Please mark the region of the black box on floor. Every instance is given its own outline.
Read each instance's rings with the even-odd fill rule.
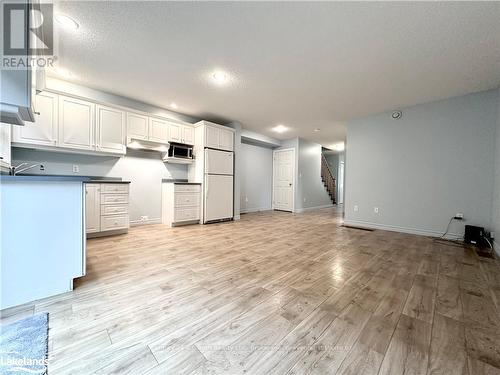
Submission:
[[[479,245],[483,242],[483,238],[485,234],[484,229],[483,227],[473,226],[469,225],[465,225],[465,231],[464,242],[467,243],[472,244]]]

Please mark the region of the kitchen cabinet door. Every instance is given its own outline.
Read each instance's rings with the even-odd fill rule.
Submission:
[[[169,129],[169,141],[172,142],[183,143],[182,138],[182,134],[183,128],[182,130],[182,125],[171,123],[168,125]]]
[[[124,154],[126,150],[125,141],[126,136],[125,135],[125,114],[123,111],[109,107],[97,105],[96,111],[98,116],[96,116],[97,122],[96,126],[97,132],[96,151]]]
[[[194,128],[188,126],[184,126],[183,129],[183,143],[186,144],[190,145],[194,145]]]
[[[95,104],[82,100],[63,96],[59,96],[59,129],[58,146],[61,147],[86,150],[95,150],[94,130],[95,122]]]
[[[234,133],[230,130],[220,129],[219,127],[219,148],[223,150],[232,151],[233,151],[234,147]]]
[[[48,92],[42,92],[34,96],[36,110],[34,123],[26,122],[25,126],[15,126],[13,130],[13,142],[19,143],[48,146],[57,146],[58,118],[58,103],[59,95]]]
[[[100,184],[85,184],[85,211],[86,233],[94,233],[100,231],[100,218],[101,214],[100,209]]]
[[[205,130],[205,147],[207,147],[217,149],[219,148],[219,128],[208,125],[206,125]]]
[[[0,123],[0,166],[7,168],[11,166],[11,124]]]
[[[127,113],[127,138],[131,139],[132,138],[136,139],[147,140],[149,135],[148,133],[149,121],[148,117],[141,115],[133,113]]]
[[[155,118],[149,118],[149,140],[157,142],[167,143],[169,136],[169,129],[167,121],[162,120]]]

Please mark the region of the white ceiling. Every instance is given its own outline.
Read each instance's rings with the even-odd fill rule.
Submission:
[[[283,139],[299,136],[327,145],[345,139],[345,120],[360,116],[500,86],[500,2],[402,2],[398,3],[364,2],[295,3],[273,2],[234,3],[224,2],[58,2],[56,9],[74,18],[81,26],[76,32],[59,31],[59,64],[74,73],[76,82],[164,107],[177,102],[179,112],[219,122],[240,121],[245,128]],[[210,72],[217,68],[227,70],[234,79],[227,87],[216,87],[210,81]],[[284,124],[293,130],[278,135],[269,129],[277,124]]]

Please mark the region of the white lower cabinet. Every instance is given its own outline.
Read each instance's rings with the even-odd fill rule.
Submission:
[[[12,128],[10,124],[0,123],[0,166],[8,169],[11,165],[11,128]],[[14,127],[19,127],[18,125]]]
[[[126,231],[129,227],[129,187],[128,183],[88,183],[86,186],[86,229],[88,234],[97,233],[104,235],[110,231]]]
[[[199,223],[200,219],[201,184],[193,184],[173,183],[169,182],[162,184],[162,223],[171,226],[183,224]]]
[[[100,231],[100,219],[101,215],[100,208],[100,184],[85,184],[85,213],[86,233],[95,233]]]

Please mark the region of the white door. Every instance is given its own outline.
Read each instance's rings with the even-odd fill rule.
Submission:
[[[59,146],[64,147],[78,149],[91,150],[95,150],[94,133],[94,122],[95,104],[85,101],[69,97],[59,96]]]
[[[209,149],[205,149],[205,173],[210,174],[218,174],[233,175],[233,153],[231,152],[222,151]]]
[[[169,128],[169,141],[173,142],[182,143],[182,126],[177,124],[170,123],[168,126]]]
[[[190,145],[194,145],[194,128],[186,126],[184,126],[183,129],[183,143],[186,144]]]
[[[204,207],[205,213],[204,218],[204,222],[231,218],[233,217],[233,176],[227,175],[205,175],[205,196]]]
[[[86,233],[92,233],[100,231],[100,184],[85,184],[85,213]]]
[[[96,109],[97,113],[97,151],[117,153],[124,154],[126,150],[125,143],[125,132],[126,128],[125,123],[125,112],[112,108],[98,105]]]
[[[11,124],[0,123],[0,166],[8,168],[11,166]],[[19,125],[15,127],[20,127]]]
[[[13,142],[50,146],[55,146],[57,142],[58,116],[58,95],[47,92],[43,92],[35,95],[35,103],[37,114],[35,114],[35,123],[26,122],[26,126],[15,126],[13,132]]]
[[[295,149],[286,149],[284,150],[277,150],[273,152],[273,209],[294,212],[294,193],[295,161]]]
[[[205,147],[207,147],[217,149],[219,148],[219,128],[213,126],[207,125],[205,127]]]
[[[129,139],[132,138],[146,140],[148,139],[148,118],[149,117],[133,113],[127,113],[127,136]]]
[[[149,140],[164,143],[168,143],[169,134],[169,129],[168,124],[166,121],[154,118],[149,118]]]
[[[224,150],[233,151],[234,147],[234,134],[232,130],[219,129],[219,148]]]

